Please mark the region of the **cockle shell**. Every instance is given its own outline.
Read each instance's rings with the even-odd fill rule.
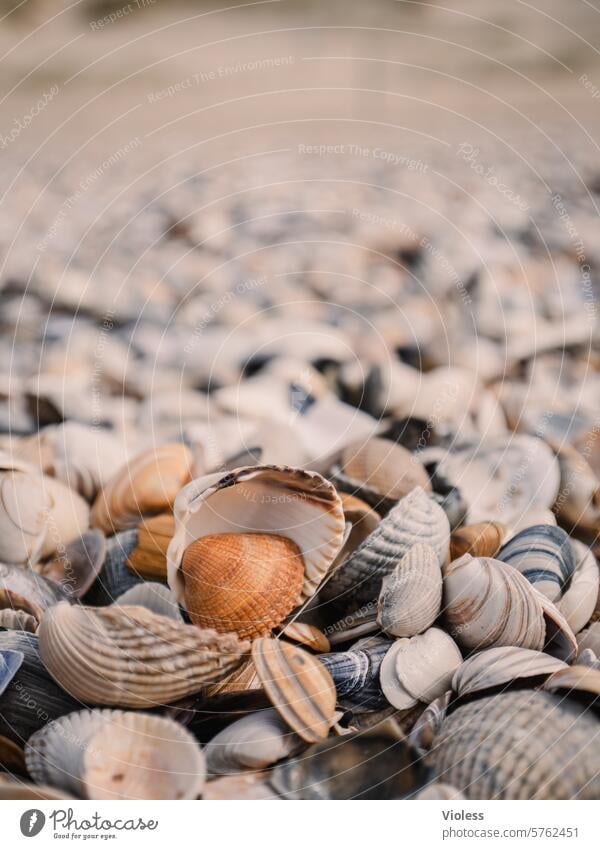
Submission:
[[[172,513],[164,513],[154,517],[143,519],[137,529],[137,543],[130,555],[127,564],[135,573],[148,580],[160,579],[167,581],[167,550],[174,533],[175,521]]]
[[[372,506],[385,512],[396,502],[418,486],[427,491],[432,490],[429,478],[418,458],[402,446],[390,440],[377,437],[372,437],[368,440],[350,444],[343,450],[340,465],[334,468],[333,479],[338,488],[358,496]]]
[[[428,543],[435,551],[441,564],[447,560],[450,531],[448,520],[444,512],[420,487],[416,487],[391,510],[374,531],[338,569],[325,587],[322,595],[346,610],[355,609],[372,600],[380,592],[382,579],[392,571],[400,560],[415,543]]]
[[[575,700],[533,690],[520,690],[478,699],[458,707],[447,716],[433,742],[427,761],[436,779],[450,783],[471,799],[597,799],[600,793],[600,766],[597,747],[592,744],[600,732],[600,721]]]
[[[494,557],[500,548],[506,535],[506,528],[500,522],[484,522],[471,525],[467,525],[459,528],[452,533],[450,540],[450,559],[455,560],[467,553],[474,557]]]
[[[600,482],[584,457],[572,446],[565,445],[559,451],[557,456],[561,474],[560,489],[557,495],[554,509],[561,523],[570,529],[576,529],[591,537],[595,538],[600,530]]]
[[[569,537],[562,528],[548,525],[535,525],[520,532],[506,543],[496,555],[497,559],[509,564],[519,571],[522,575],[550,600],[555,601],[560,598],[572,577],[576,566],[576,562]]]
[[[292,730],[304,740],[310,743],[326,737],[333,722],[336,702],[336,692],[334,683],[329,673],[318,659],[296,646],[272,638],[261,638],[254,641],[252,647],[252,658],[262,684],[273,705]]]
[[[260,770],[268,768],[280,760],[296,753],[306,745],[289,727],[276,710],[272,708],[255,712],[233,722],[211,739],[204,749],[208,772],[217,775],[226,775],[244,770]]]
[[[589,622],[593,614],[600,589],[600,571],[593,552],[585,545],[577,540],[570,540],[577,563],[571,582],[563,596],[557,603],[558,608],[575,634],[579,633]]]
[[[169,583],[179,602],[185,605],[185,582],[181,570],[184,554],[190,543],[212,534],[273,534],[289,538],[300,550],[304,566],[304,577],[300,600],[310,599],[329,571],[343,543],[345,523],[341,501],[333,486],[318,473],[282,466],[256,466],[243,468],[224,474],[220,472],[191,482],[178,495],[175,506],[176,531],[167,553]]]
[[[179,574],[183,578],[185,607],[193,623],[203,628],[213,628],[220,632],[235,632],[241,637],[254,637],[268,633],[284,619],[299,603],[304,577],[304,564],[301,551],[293,540],[282,535],[251,533],[224,533],[204,536],[190,543],[184,551]]]
[[[98,494],[92,509],[91,524],[109,535],[121,530],[136,527],[142,518],[167,511],[171,508],[179,491],[192,477],[193,458],[189,449],[181,443],[167,443],[139,454],[113,476]]]
[[[196,692],[206,685],[218,680],[241,664],[250,646],[238,640],[233,634],[220,635],[155,614],[142,607],[116,605],[104,608],[73,607],[60,603],[45,614],[38,631],[41,656],[48,671],[65,690],[88,704],[143,707],[168,703]]]
[[[352,708],[354,712],[376,710],[385,707],[387,702],[380,683],[380,670],[382,662],[392,644],[390,640],[381,640],[376,646],[362,648],[354,647],[346,652],[336,652],[320,655],[318,659],[326,667],[335,684],[338,704],[346,708]]]
[[[544,648],[545,624],[541,606],[531,584],[514,568],[491,558],[474,558],[466,554],[444,567],[443,609],[449,632],[465,650],[480,650],[491,646],[511,645],[540,651]]]
[[[43,487],[43,478],[24,462],[14,460],[4,452],[0,452],[0,561],[15,563],[30,563],[36,561],[42,550],[47,531],[48,519],[52,503],[49,495]]]
[[[502,646],[481,651],[465,660],[456,671],[452,680],[452,689],[460,697],[499,687],[504,687],[516,681],[527,682],[532,687],[531,679],[542,680],[560,669],[567,668],[566,664],[560,660],[545,653],[512,646]]]
[[[416,543],[404,556],[393,571],[383,579],[378,602],[377,622],[386,633],[400,637],[409,637],[421,633],[431,626],[440,612],[442,597],[442,574],[437,553],[430,545],[423,543]]]
[[[383,691],[389,702],[399,710],[410,708],[419,701],[429,703],[449,690],[453,674],[462,661],[462,656],[454,640],[439,628],[431,628],[424,633],[411,638],[397,640],[389,650],[385,657],[381,667],[380,678]]]

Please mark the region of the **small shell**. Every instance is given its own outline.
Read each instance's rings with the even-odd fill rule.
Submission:
[[[283,637],[291,641],[310,648],[319,653],[330,651],[330,645],[329,641],[322,631],[315,626],[303,622],[293,621],[286,624],[282,624],[279,630],[279,634]]]
[[[166,581],[167,577],[167,550],[175,529],[175,521],[172,513],[164,513],[157,516],[144,519],[137,528],[137,543],[130,555],[127,564],[136,574],[148,580],[160,579]]]
[[[324,589],[322,595],[347,610],[351,610],[371,601],[380,592],[382,579],[393,571],[400,559],[417,543],[428,543],[435,551],[441,564],[447,560],[450,531],[448,520],[444,512],[419,486],[400,501],[388,514],[364,542],[337,570]]]
[[[452,689],[460,697],[495,687],[503,687],[519,679],[537,679],[541,676],[547,676],[566,667],[565,663],[545,653],[517,647],[509,646],[488,649],[471,656],[456,670],[452,682]]]
[[[474,558],[466,554],[444,568],[444,592],[443,601],[444,613],[450,633],[465,650],[478,650],[495,646],[510,645],[542,651],[545,639],[545,624],[540,602],[533,586],[514,568],[491,558]]]
[[[241,664],[249,645],[238,641],[234,635],[219,635],[153,613],[142,607],[113,606],[105,608],[72,607],[60,603],[46,613],[38,629],[41,656],[48,671],[65,690],[88,704],[143,707],[168,703],[196,692],[203,686],[217,681]]]
[[[33,616],[39,621],[44,611],[59,602],[68,598],[68,594],[59,584],[40,575],[29,568],[21,566],[4,564],[0,563],[0,609],[9,608],[16,610],[21,610]]]
[[[589,622],[593,614],[600,589],[600,571],[593,552],[582,543],[576,540],[570,540],[577,562],[576,568],[569,586],[563,596],[557,603],[558,608],[575,634],[579,633]]]
[[[341,563],[375,530],[381,519],[380,515],[365,502],[354,496],[340,491],[340,496],[346,521],[351,527],[350,532],[335,560],[334,567]]]
[[[136,546],[138,533],[135,529],[118,533],[106,539],[106,551],[104,564],[95,582],[85,599],[95,605],[104,605],[111,604],[127,590],[142,583],[142,579],[127,566],[127,559]]]
[[[272,534],[289,538],[298,546],[304,563],[304,577],[301,601],[311,598],[329,571],[343,543],[345,524],[341,501],[332,485],[317,473],[281,466],[253,466],[225,473],[218,473],[193,481],[179,493],[175,506],[176,531],[168,549],[168,565],[169,583],[179,602],[185,605],[185,583],[181,570],[184,553],[191,543],[212,534]]]
[[[460,527],[452,533],[450,541],[450,559],[455,560],[467,553],[474,557],[494,557],[500,548],[506,535],[506,527],[498,522],[484,522]]]
[[[478,699],[458,707],[446,718],[434,740],[427,760],[435,779],[450,783],[471,799],[597,799],[600,793],[600,774],[597,750],[590,742],[597,738],[600,728],[599,720],[575,700],[533,690],[520,690]]]
[[[448,691],[430,703],[420,715],[415,722],[408,737],[410,744],[423,756],[431,747],[433,740],[445,718],[449,702],[452,694]]]
[[[414,700],[428,704],[449,690],[453,674],[462,662],[462,656],[456,644],[445,632],[435,628],[431,628],[424,633],[407,640],[398,641],[400,645],[391,649],[382,665],[381,680],[386,696],[388,691],[392,694],[400,689],[403,698],[390,702],[400,710],[405,700],[404,691]],[[386,661],[389,654],[390,662]]]
[[[584,665],[574,665],[560,670],[548,678],[543,688],[551,692],[558,691],[567,691],[567,695],[586,694],[593,696],[594,700],[600,696],[600,670]]]
[[[293,732],[275,709],[265,709],[248,715],[232,723],[210,740],[204,750],[207,762],[207,769],[210,774],[226,775],[244,770],[260,770],[268,768],[280,760],[296,753],[306,744]]]
[[[372,601],[354,613],[349,614],[342,619],[327,627],[327,634],[331,646],[335,646],[343,643],[348,643],[359,638],[373,634],[379,631],[380,627],[377,622],[377,617],[376,602]]]
[[[600,530],[600,484],[595,474],[584,457],[574,447],[566,445],[558,452],[558,460],[561,474],[560,487],[554,509],[561,523],[570,528],[577,529],[595,538]]]
[[[556,601],[563,593],[575,570],[576,562],[569,537],[562,528],[546,525],[536,525],[521,531],[502,547],[497,555],[497,559],[510,564],[551,601]]]
[[[280,640],[262,638],[254,641],[252,648],[252,657],[262,684],[273,705],[293,731],[309,743],[326,737],[333,723],[336,703],[336,692],[333,680],[327,670],[316,658],[297,647]]]
[[[399,679],[396,665],[398,657],[402,651],[404,651],[410,642],[408,638],[399,638],[387,652],[382,662],[380,672],[380,682],[382,690],[389,703],[399,710],[406,710],[417,704],[418,699],[410,694]]]
[[[416,795],[415,800],[420,801],[457,801],[464,800],[466,797],[452,785],[440,782],[431,783]]]
[[[100,492],[95,500],[91,516],[91,524],[109,535],[121,530],[136,527],[143,517],[165,512],[171,508],[180,489],[192,478],[193,456],[186,446],[180,443],[168,443],[140,454],[113,476]]]
[[[334,482],[339,488],[358,496],[372,506],[385,512],[396,502],[418,486],[427,491],[432,490],[429,478],[418,458],[402,446],[390,440],[372,436],[370,439],[349,445],[343,450],[340,465],[334,469],[333,476]]]
[[[427,544],[415,544],[405,555],[393,571],[383,579],[378,604],[377,622],[386,633],[401,637],[408,637],[421,633],[431,626],[440,612],[442,597],[442,575],[438,556],[435,550]]]
[[[36,564],[34,568],[36,572],[60,584],[67,593],[74,598],[81,598],[90,588],[96,579],[104,563],[106,554],[106,541],[104,535],[99,531],[94,529],[86,532],[63,549],[52,559],[44,563]]]
[[[9,649],[0,650],[0,698],[23,663],[24,657],[23,652]]]
[[[143,607],[159,615],[168,617],[177,621],[184,621],[175,599],[168,587],[163,584],[152,582],[145,582],[130,588],[117,598],[115,604],[128,606],[135,605]]]
[[[38,626],[38,620],[32,615],[22,610],[14,610],[11,608],[0,609],[0,627],[9,630],[19,630],[31,633],[36,633]]]
[[[355,712],[377,710],[386,706],[387,702],[380,683],[380,670],[382,662],[392,644],[389,640],[383,640],[373,646],[361,648],[355,647],[347,652],[335,652],[319,656],[319,661],[326,667],[335,684],[338,702],[342,707],[351,708]]]

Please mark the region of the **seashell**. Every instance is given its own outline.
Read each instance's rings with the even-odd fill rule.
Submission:
[[[600,792],[600,774],[596,747],[590,744],[600,731],[598,719],[575,700],[533,690],[521,690],[478,699],[458,707],[446,718],[435,738],[426,762],[431,768],[435,779],[452,784],[470,799],[597,799]]]
[[[319,661],[326,667],[335,684],[338,702],[342,707],[365,711],[381,709],[387,705],[387,700],[383,693],[380,681],[380,671],[382,662],[392,644],[389,640],[383,640],[373,647],[355,648],[347,652],[336,652],[319,656]]]
[[[184,621],[176,601],[170,590],[163,584],[151,582],[145,582],[136,585],[127,590],[115,600],[115,604],[123,606],[141,606],[159,615],[168,617],[177,621]]]
[[[174,534],[175,522],[172,513],[164,513],[157,516],[143,519],[137,529],[137,544],[128,558],[127,565],[137,574],[147,580],[167,580],[167,552],[168,546]]]
[[[400,637],[408,637],[421,633],[431,626],[440,612],[442,597],[442,575],[438,555],[432,547],[423,543],[417,543],[407,552],[393,571],[383,579],[378,602],[377,622],[386,633]]]
[[[26,775],[26,769],[24,757],[24,753],[21,747],[11,740],[5,737],[0,736],[0,768],[1,768],[12,774],[17,773],[22,775]],[[0,781],[3,779],[0,774]]]
[[[350,532],[335,560],[333,566],[337,566],[341,563],[375,530],[381,519],[380,515],[364,501],[352,495],[340,492],[345,521],[351,525]]]
[[[34,616],[38,622],[41,618],[44,610],[61,601],[67,599],[68,595],[62,586],[55,582],[43,577],[27,567],[0,563],[0,608],[10,608],[14,610],[20,610]]]
[[[143,800],[166,799],[196,799],[201,793],[206,773],[204,756],[195,738],[180,724],[167,718],[136,713],[110,712],[108,722],[91,737],[83,755],[83,782],[88,799],[139,799]]]
[[[408,741],[419,754],[423,756],[431,747],[433,740],[445,718],[449,702],[452,694],[448,691],[441,696],[432,701],[425,709],[416,720],[408,736]]]
[[[38,639],[37,635],[19,631],[0,631],[0,651],[14,651],[22,653],[24,657],[18,672],[11,680],[2,696],[0,715],[0,735],[22,746],[29,736],[51,720],[77,709],[81,704],[67,694],[51,679],[40,658]]]
[[[593,614],[600,589],[600,572],[593,552],[582,543],[577,540],[570,540],[577,563],[576,568],[570,583],[564,594],[557,604],[560,613],[564,616],[573,632],[577,634],[588,624]]]
[[[282,625],[279,631],[280,635],[293,642],[298,643],[312,649],[318,653],[330,651],[330,645],[329,641],[322,631],[315,626],[307,623],[295,621],[290,622]]]
[[[14,460],[4,452],[0,452],[0,561],[7,561],[13,563],[30,563],[36,561],[42,550],[47,531],[48,518],[52,502],[43,485],[43,479],[33,468],[22,462]]]
[[[570,529],[575,529],[595,538],[600,530],[600,483],[587,461],[576,449],[569,445],[562,446],[557,455],[561,476],[560,481],[560,488],[553,508],[560,522]]]
[[[436,628],[431,628],[424,633],[409,639],[403,639],[396,641],[386,655],[382,664],[380,678],[383,691],[390,703],[400,711],[413,706],[419,701],[429,703],[441,696],[449,689],[454,672],[462,662],[462,655],[453,640],[444,632]]]
[[[80,537],[69,544],[50,560],[36,565],[34,569],[37,573],[60,584],[70,597],[81,598],[89,590],[96,579],[104,563],[106,554],[106,541],[104,535],[96,529],[87,531]]]
[[[516,646],[541,651],[544,647],[545,625],[540,602],[533,586],[513,567],[491,558],[474,558],[467,553],[444,568],[443,609],[449,632],[465,650],[478,650],[501,645]]]
[[[431,491],[431,485],[428,475],[417,457],[402,446],[390,440],[373,436],[365,441],[353,442],[342,451],[340,464],[333,469],[332,478],[338,489],[357,495],[373,507],[385,513],[399,500],[418,486],[425,491]]]
[[[270,638],[261,638],[254,641],[252,648],[252,658],[262,684],[273,705],[291,729],[305,741],[311,743],[326,737],[333,722],[336,703],[336,690],[331,676],[319,660],[296,646]]]
[[[440,782],[435,782],[428,785],[416,795],[415,800],[420,801],[458,801],[466,799],[464,795],[452,785]]]
[[[591,668],[600,670],[600,661],[595,654],[591,649],[583,649],[578,656],[577,661],[578,665],[582,666],[586,666]]]
[[[233,722],[211,739],[204,749],[208,772],[214,775],[225,775],[246,770],[262,770],[293,754],[305,747],[305,743],[293,732],[275,709],[271,708],[255,712]]]
[[[91,524],[110,536],[118,531],[136,527],[142,518],[165,512],[172,508],[178,492],[192,477],[193,458],[190,450],[181,443],[168,443],[141,453],[112,477],[99,493],[94,503],[91,516]]]
[[[449,531],[448,520],[442,508],[430,499],[422,489],[417,487],[400,501],[381,522],[375,530],[337,570],[324,589],[322,596],[328,600],[335,600],[336,604],[348,610],[369,602],[380,592],[382,579],[393,571],[400,559],[417,543],[427,543],[436,551],[440,564],[446,561],[448,553]]]
[[[431,494],[431,498],[443,509],[448,519],[451,531],[453,531],[463,525],[468,514],[468,507],[460,491],[457,487],[446,487],[443,493],[436,491]]]
[[[372,634],[380,630],[377,620],[376,601],[372,601],[367,605],[365,605],[354,613],[349,614],[337,622],[327,627],[328,638],[331,646],[337,645],[350,642],[364,636]]]
[[[510,528],[526,510],[551,507],[556,499],[560,482],[560,473],[558,463],[552,451],[545,442],[533,436],[512,433],[509,437],[476,442],[455,452],[445,452],[436,467],[436,473],[443,475],[451,484],[458,487],[469,506],[467,524],[491,521],[498,521]]]
[[[524,512],[523,514],[518,516],[513,522],[510,530],[507,535],[508,540],[524,529],[537,525],[542,525],[557,526],[556,514],[552,510],[544,508],[534,508]]]
[[[202,798],[206,801],[237,800],[251,801],[268,800],[278,800],[279,798],[268,782],[269,772],[246,772],[221,777],[208,781],[204,788]]]
[[[23,663],[24,657],[23,652],[9,649],[2,649],[0,652],[0,698]]]
[[[46,613],[38,629],[41,657],[48,671],[65,690],[88,704],[143,707],[168,703],[196,692],[204,685],[215,682],[240,665],[250,645],[238,641],[234,634],[220,635],[155,614],[142,607],[116,605],[104,608],[73,607],[60,603]]]
[[[467,525],[457,529],[452,534],[450,540],[450,560],[455,560],[467,553],[474,557],[494,557],[499,550],[506,535],[506,528],[500,522],[485,522],[472,525]]]
[[[40,554],[43,559],[57,552],[61,552],[71,543],[78,539],[89,528],[90,520],[90,510],[88,505],[80,495],[61,482],[51,477],[43,477],[41,483],[50,502],[48,510],[46,532]]]
[[[184,553],[190,544],[209,535],[220,534],[268,534],[286,537],[300,549],[304,566],[301,602],[311,598],[328,573],[343,543],[345,524],[341,501],[332,485],[319,474],[289,467],[255,466],[238,469],[225,474],[219,473],[196,480],[184,488],[177,498],[175,509],[176,531],[167,552],[169,583],[179,602],[185,605],[185,582],[181,569]],[[291,611],[290,607],[281,618]]]
[[[72,798],[71,796],[60,792],[54,788],[43,785],[37,785],[24,782],[0,782],[0,800],[68,800]],[[23,816],[28,815],[27,811]]]
[[[573,661],[577,655],[578,648],[576,638],[565,618],[556,606],[534,587],[533,588],[543,612],[545,627],[544,650],[568,663]]]
[[[183,554],[180,570],[184,583],[184,600],[186,609],[193,623],[202,628],[213,628],[221,633],[235,631],[241,638],[258,636],[268,633],[284,619],[299,603],[304,579],[304,565],[301,551],[293,540],[280,535],[252,533],[225,533],[204,536],[189,544]]]
[[[600,695],[600,670],[584,665],[567,666],[556,672],[547,679],[543,688],[551,692],[560,691],[570,696],[580,696],[585,695],[592,696],[594,702]]]
[[[563,529],[549,525],[535,525],[520,532],[506,543],[497,554],[497,559],[509,564],[516,569],[545,596],[552,601],[556,601],[564,592],[575,570],[576,562],[569,538]]]
[[[409,746],[397,724],[389,720],[366,732],[363,731],[345,736],[331,738],[312,746],[296,758],[289,759],[276,766],[272,774],[271,783],[280,796],[286,799],[402,799],[411,797],[421,789],[425,778],[425,772],[422,765]]]
[[[577,636],[578,647],[580,652],[586,649],[590,649],[598,656],[600,656],[600,620],[593,623],[587,628],[580,632]]]
[[[531,679],[538,681],[540,677],[544,680],[553,673],[566,667],[565,663],[545,653],[512,646],[504,646],[485,650],[469,657],[455,672],[452,682],[452,690],[460,697],[497,687],[504,687],[516,681],[523,686],[534,686]]]
[[[130,569],[127,565],[127,560],[137,543],[138,531],[134,529],[118,533],[106,539],[106,551],[104,564],[95,582],[85,599],[96,605],[104,605],[111,604],[120,596],[129,589],[142,583],[142,578]]]
[[[32,633],[37,632],[38,621],[34,616],[22,610],[15,610],[11,608],[0,609],[0,628],[11,630],[20,630]]]

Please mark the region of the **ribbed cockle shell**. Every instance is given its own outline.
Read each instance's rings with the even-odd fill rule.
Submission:
[[[429,544],[417,543],[404,556],[393,572],[384,578],[378,602],[377,622],[386,633],[400,637],[409,637],[421,633],[431,626],[440,612],[442,597],[442,574],[437,553]]]

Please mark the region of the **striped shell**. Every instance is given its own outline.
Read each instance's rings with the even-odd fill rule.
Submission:
[[[485,650],[469,657],[455,672],[452,682],[452,689],[460,697],[497,687],[504,687],[517,680],[530,679],[537,679],[541,676],[545,677],[559,670],[567,667],[564,662],[545,653],[512,646],[504,646]]]
[[[142,607],[116,605],[104,608],[73,607],[63,603],[50,609],[43,618],[38,631],[41,657],[50,674],[70,694],[88,704],[146,707],[168,703],[199,691],[203,686],[217,681],[240,665],[250,645],[238,641],[234,635],[220,635],[155,614]]]
[[[387,700],[381,688],[380,677],[381,664],[392,644],[389,640],[380,640],[374,647],[354,648],[346,652],[336,652],[320,655],[318,659],[330,673],[336,688],[338,703],[345,708],[352,708],[354,712],[381,709],[387,705]]]
[[[600,794],[600,756],[597,746],[589,744],[600,734],[600,724],[597,717],[573,700],[533,690],[521,690],[475,700],[456,709],[446,718],[434,740],[427,761],[436,780],[450,783],[470,799],[597,799]]]
[[[383,578],[393,570],[404,555],[417,543],[426,543],[434,549],[441,565],[447,560],[450,531],[448,520],[442,508],[433,501],[421,488],[417,488],[400,500],[359,548],[340,566],[324,589],[323,596],[347,610],[357,609],[361,604],[367,603],[379,594]]]
[[[296,646],[272,638],[262,638],[254,641],[252,648],[252,657],[260,680],[271,702],[291,729],[310,744],[326,737],[333,723],[336,701],[336,690],[331,676],[318,659]]]
[[[108,535],[137,526],[141,518],[165,512],[171,508],[179,491],[192,478],[193,458],[189,449],[181,443],[167,443],[139,454],[113,476],[98,494],[94,503],[91,516],[91,524]]]
[[[304,577],[301,594],[302,601],[312,597],[330,569],[343,543],[345,523],[341,501],[332,484],[317,473],[283,466],[256,466],[242,468],[226,473],[217,473],[193,481],[179,493],[175,506],[176,531],[167,552],[169,583],[179,602],[185,605],[185,583],[181,570],[184,553],[190,544],[204,537],[215,534],[271,534],[289,538],[299,548],[304,564]]]
[[[204,749],[209,774],[225,775],[245,770],[260,770],[268,768],[280,760],[296,753],[306,745],[289,727],[276,710],[271,708],[255,712],[233,722],[211,739]]]
[[[467,554],[444,568],[444,589],[443,602],[444,614],[450,633],[463,649],[480,650],[488,647],[510,645],[541,651],[544,647],[545,627],[542,609],[532,585],[514,568],[491,558],[473,558]]]
[[[562,528],[549,525],[535,525],[520,532],[506,543],[497,554],[497,559],[510,564],[551,601],[555,601],[562,596],[575,570],[576,562],[569,537]]]
[[[459,528],[452,533],[450,541],[450,559],[454,560],[467,553],[474,557],[494,557],[500,548],[506,535],[506,528],[500,522],[484,522],[471,525],[467,525]]]
[[[462,656],[455,642],[443,631],[437,628],[431,628],[424,633],[409,639],[400,639],[395,642],[386,655],[381,667],[380,678],[382,689],[389,702],[399,710],[409,709],[419,701],[428,704],[449,690],[453,674],[462,662]]]
[[[586,546],[577,540],[570,540],[577,561],[577,565],[569,586],[556,605],[565,618],[575,634],[581,631],[589,622],[594,612],[600,589],[600,572],[594,553]]]
[[[393,571],[383,579],[378,602],[377,622],[387,634],[402,637],[409,637],[421,633],[431,626],[440,612],[442,597],[442,574],[438,557],[435,550],[427,544],[417,543],[407,552]]]

